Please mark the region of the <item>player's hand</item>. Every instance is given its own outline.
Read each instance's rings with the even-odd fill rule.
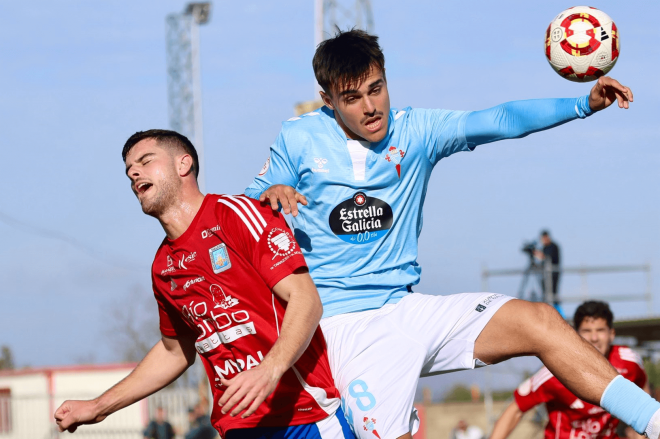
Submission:
[[[284,212],[286,214],[292,213],[294,217],[298,215],[298,208],[297,203],[299,202],[304,205],[308,204],[306,197],[296,191],[293,187],[281,184],[277,184],[271,186],[261,194],[259,200],[262,202],[269,201],[273,210],[279,210],[279,205],[281,205]]]
[[[616,80],[610,77],[604,76],[599,78],[589,94],[589,106],[594,111],[599,111],[618,101],[619,108],[629,109],[629,102],[633,102],[633,95],[631,89],[622,85]]]
[[[251,369],[240,373],[230,380],[221,377],[221,384],[227,387],[223,395],[218,402],[223,414],[230,412],[230,416],[235,416],[247,409],[240,417],[245,418],[253,414],[259,406],[275,389],[281,377],[280,374],[267,367],[262,367],[263,364]]]
[[[54,415],[59,431],[62,432],[67,431],[71,433],[75,432],[78,426],[85,424],[94,424],[103,421],[107,415],[100,415],[97,411],[96,401],[65,401],[56,411]]]

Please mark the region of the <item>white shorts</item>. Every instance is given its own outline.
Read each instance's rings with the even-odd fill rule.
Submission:
[[[473,368],[485,365],[473,358],[474,345],[478,336],[497,310],[513,297],[490,293],[468,293],[445,296],[439,296],[411,293],[395,304],[388,304],[379,309],[338,315],[323,319],[320,324],[327,342],[330,365],[336,385],[342,396],[342,408],[357,437],[364,439],[394,439],[409,432],[415,433],[419,426],[419,419],[413,407],[414,397],[419,377]]]

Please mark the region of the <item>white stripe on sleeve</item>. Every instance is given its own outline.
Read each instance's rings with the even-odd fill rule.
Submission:
[[[248,198],[244,196],[237,196],[233,198],[244,200],[255,214],[256,218],[257,217],[264,227],[266,227],[267,223],[261,214],[254,206],[253,202]]]
[[[230,202],[226,200],[222,199],[218,199],[218,203],[219,202],[229,207],[239,216],[253,236],[257,242],[260,240],[260,236],[255,230],[250,222],[236,206]]]
[[[235,197],[227,195],[223,196],[233,201],[240,207],[249,218],[252,222],[259,234],[263,234],[263,228],[261,224],[257,220],[250,209],[246,204],[246,202]],[[248,205],[252,203],[247,202]]]

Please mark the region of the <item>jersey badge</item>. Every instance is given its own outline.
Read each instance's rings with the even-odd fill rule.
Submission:
[[[401,170],[401,161],[405,154],[405,152],[401,150],[394,146],[390,146],[386,155],[385,158],[388,162],[395,164],[396,172],[400,180]]]
[[[265,175],[269,168],[270,164],[270,156],[269,156],[266,161],[259,173],[258,175],[261,176]]]
[[[272,228],[268,235],[267,242],[270,249],[274,253],[273,260],[277,257],[280,256],[284,257],[289,255],[296,249],[296,242],[287,231],[279,228]]]
[[[219,285],[213,284],[210,287],[210,291],[215,305],[223,309],[227,309],[236,305],[239,303],[238,299],[234,298],[230,295],[226,295],[223,289]]]
[[[364,426],[363,427],[365,431],[371,431],[376,437],[380,439],[380,437],[378,433],[375,429],[376,419],[372,418],[364,417],[363,422],[364,422]]]
[[[353,244],[365,244],[380,239],[387,234],[393,223],[393,215],[391,206],[384,201],[377,198],[368,196],[363,192],[357,192],[350,198],[342,202],[331,211],[329,218],[329,225],[334,234],[345,242]]]
[[[223,243],[209,249],[209,253],[213,270],[216,275],[231,268],[231,263],[226,246],[224,243]]]
[[[329,173],[329,170],[323,166],[326,165],[328,161],[326,158],[314,158],[314,162],[317,164],[317,168],[312,168],[312,172],[317,173],[317,172],[322,173]]]

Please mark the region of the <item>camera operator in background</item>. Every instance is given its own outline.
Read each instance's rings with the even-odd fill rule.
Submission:
[[[552,299],[554,307],[563,315],[558,298],[558,285],[560,274],[559,270],[560,258],[560,250],[557,244],[551,240],[550,234],[547,230],[543,230],[540,236],[543,249],[535,251],[535,257],[543,262],[542,266],[545,266],[545,263],[549,262],[552,264],[551,285]],[[545,275],[542,279],[542,284],[544,292],[548,290],[545,284]]]

